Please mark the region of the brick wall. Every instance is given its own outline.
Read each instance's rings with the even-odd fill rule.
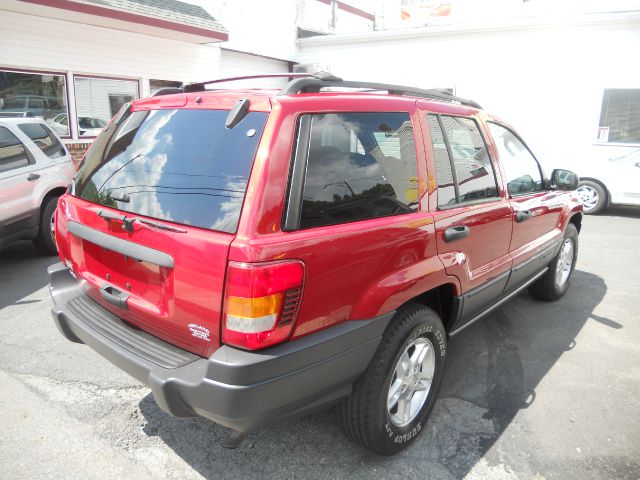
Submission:
[[[66,146],[70,153],[75,166],[77,167],[79,163],[83,157],[86,151],[91,144],[90,142],[76,142],[74,143],[67,143]]]

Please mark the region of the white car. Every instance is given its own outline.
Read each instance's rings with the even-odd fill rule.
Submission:
[[[36,247],[41,253],[54,255],[57,251],[53,230],[54,215],[58,199],[65,191],[75,172],[71,157],[59,138],[47,127],[42,119],[32,118],[0,118],[0,248],[14,241],[26,239],[33,240]]]
[[[106,125],[106,122],[98,118],[86,117],[79,117],[78,121],[79,123],[79,136],[96,137]],[[47,122],[58,135],[69,135],[68,122],[68,117],[66,113],[61,113]]]
[[[610,159],[598,165],[581,166],[578,170],[580,178],[580,183],[577,191],[584,207],[584,213],[589,214],[598,213],[611,204],[632,205],[640,205],[640,148],[620,157]]]

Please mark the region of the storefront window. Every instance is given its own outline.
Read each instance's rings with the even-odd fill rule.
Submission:
[[[134,80],[128,80],[75,76],[74,81],[77,110],[77,128],[79,137],[96,137],[108,122],[120,109],[126,103],[138,98],[138,82]]]
[[[68,123],[59,123],[55,120],[67,116],[67,97],[65,75],[45,73],[31,73],[0,70],[0,117],[41,117],[60,136],[70,136]]]

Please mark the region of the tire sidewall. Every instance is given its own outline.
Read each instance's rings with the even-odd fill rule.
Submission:
[[[384,435],[384,450],[393,452],[401,450],[419,434],[424,426],[435,403],[443,376],[446,354],[446,335],[439,319],[434,315],[415,315],[410,318],[411,322],[407,326],[408,332],[397,347],[395,353],[386,366],[386,372],[378,401],[379,409],[378,427]],[[398,427],[391,422],[387,409],[387,401],[389,388],[397,362],[407,346],[419,337],[427,338],[433,346],[435,355],[435,367],[433,380],[426,400],[420,412],[413,421],[404,427]]]
[[[568,225],[559,250],[554,260],[550,266],[553,273],[553,284],[558,297],[564,295],[571,283],[575,269],[578,255],[578,234],[576,229],[570,222]],[[560,258],[563,243],[567,239],[571,239],[573,245],[571,270],[567,280],[560,288],[557,284],[556,279],[557,271],[556,273],[557,264]]]
[[[36,240],[40,249],[44,254],[53,255],[57,254],[57,246],[51,234],[50,229],[52,218],[55,214],[55,213],[59,197],[50,197],[43,206],[40,220],[39,233],[38,237]]]

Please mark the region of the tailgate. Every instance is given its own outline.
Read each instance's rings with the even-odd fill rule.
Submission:
[[[133,222],[131,232],[124,230],[120,221],[106,220],[98,214],[108,212],[116,216],[121,213],[65,194],[57,214],[57,234],[61,256],[79,279],[85,280],[89,295],[104,307],[129,323],[172,344],[199,355],[208,355],[219,346],[219,322],[221,314],[222,296],[228,249],[234,235],[217,232],[206,232],[196,228],[180,226],[180,231],[164,231],[137,221]]]
[[[225,128],[228,111],[200,109],[164,109],[137,111],[135,105],[109,124],[89,149],[67,195],[62,197],[57,213],[56,236],[61,257],[88,286],[91,297],[124,320],[164,340],[191,352],[208,356],[219,346],[220,324],[224,279],[229,246],[235,235],[250,173],[257,148],[268,114],[264,112],[248,112],[234,128]]]

